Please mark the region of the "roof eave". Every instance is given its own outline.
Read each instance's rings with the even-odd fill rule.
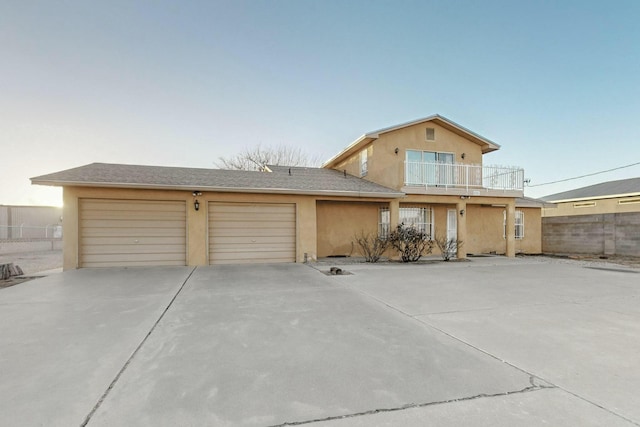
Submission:
[[[640,196],[640,192],[635,192],[629,193],[616,194],[597,196],[589,196],[573,198],[553,200],[549,199],[545,199],[547,202],[556,204],[560,203],[575,202],[591,200],[598,200],[619,198]]]
[[[481,146],[482,155],[501,149],[500,145],[478,134],[439,114],[435,114],[424,118],[418,119],[367,133],[363,135],[335,156],[323,164],[322,167],[327,168],[335,167],[337,163],[347,157],[359,150],[365,144],[379,138],[381,134],[390,132],[411,126],[431,121],[436,121],[446,129],[458,134],[462,134],[477,144]]]
[[[353,142],[348,146],[340,152],[322,164],[321,168],[332,168],[337,165],[338,162],[344,158],[351,155],[356,152],[364,145],[378,138],[378,135],[370,134],[364,134]]]
[[[189,185],[167,185],[123,183],[101,182],[54,181],[40,180],[31,179],[33,185],[43,185],[54,186],[115,188],[128,189],[141,189],[191,191],[204,191],[234,193],[284,194],[299,195],[326,196],[349,197],[358,197],[392,199],[405,197],[405,194],[400,192],[381,192],[361,191],[311,190],[279,188],[221,187]]]

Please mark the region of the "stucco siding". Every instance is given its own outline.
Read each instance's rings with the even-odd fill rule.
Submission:
[[[296,262],[303,262],[306,253],[309,260],[316,260],[316,217],[315,200],[312,196],[294,195],[204,192],[202,196],[197,196],[201,207],[197,212],[194,208],[194,197],[190,191],[150,190],[84,187],[65,187],[63,194],[64,202],[63,225],[65,232],[63,238],[63,269],[74,269],[79,267],[79,198],[123,200],[146,200],[185,201],[187,209],[186,264],[192,266],[209,264],[208,219],[208,202],[216,201],[221,202],[283,203],[296,204]]]
[[[359,255],[358,247],[354,243],[354,235],[361,232],[368,233],[378,233],[378,222],[379,208],[388,205],[375,203],[361,203],[322,201],[317,201],[317,227],[318,253],[319,257]]]
[[[543,209],[543,217],[559,217],[568,216],[591,215],[617,213],[625,213],[640,212],[640,197],[627,197],[625,198],[608,198],[583,200],[568,202],[557,203],[556,207]]]
[[[417,150],[438,152],[453,153],[455,162],[466,164],[482,164],[482,154],[480,146],[432,122],[427,122],[382,134],[365,148],[368,150],[368,172],[365,179],[372,181],[385,186],[399,190],[404,186],[404,163],[407,150]],[[360,152],[356,152],[336,167],[339,171],[345,170],[352,175],[360,176]],[[435,128],[435,141],[426,141],[426,128]],[[465,159],[461,158],[462,153],[465,153]],[[394,153],[397,147],[398,153]]]

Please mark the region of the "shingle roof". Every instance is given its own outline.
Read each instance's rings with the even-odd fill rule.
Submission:
[[[83,186],[170,189],[209,191],[240,192],[329,195],[393,198],[402,197],[404,193],[331,169],[291,167],[273,167],[273,173],[266,172],[150,166],[97,163],[31,178],[33,184],[60,186]]]
[[[555,204],[543,201],[544,200],[527,197],[522,197],[520,198],[516,198],[516,207],[526,208],[528,207],[532,208],[555,207]]]
[[[555,202],[584,199],[599,198],[616,197],[624,195],[627,196],[640,194],[640,177],[634,178],[606,182],[576,189],[546,196],[541,198],[543,201]]]

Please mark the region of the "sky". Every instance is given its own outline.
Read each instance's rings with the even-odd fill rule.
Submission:
[[[1,0],[0,15],[0,204],[62,205],[61,189],[31,185],[28,178],[96,162],[213,168],[220,157],[229,157],[248,147],[285,145],[302,148],[311,156],[329,159],[364,133],[438,113],[503,146],[500,150],[484,156],[484,163],[523,167],[531,185],[524,190],[528,197],[538,197],[606,181],[640,176],[640,165],[552,185],[543,184],[640,162],[640,1],[624,1],[430,1],[262,0],[242,1],[55,1]]]

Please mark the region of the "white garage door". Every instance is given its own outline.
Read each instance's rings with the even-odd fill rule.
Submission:
[[[260,204],[238,203],[223,203],[209,202],[209,255],[211,264],[260,263],[295,262],[296,248],[296,213],[295,204]]]
[[[167,265],[186,265],[186,206],[184,201],[147,201],[125,200],[81,199],[79,205],[79,245],[80,267],[136,266]]]

